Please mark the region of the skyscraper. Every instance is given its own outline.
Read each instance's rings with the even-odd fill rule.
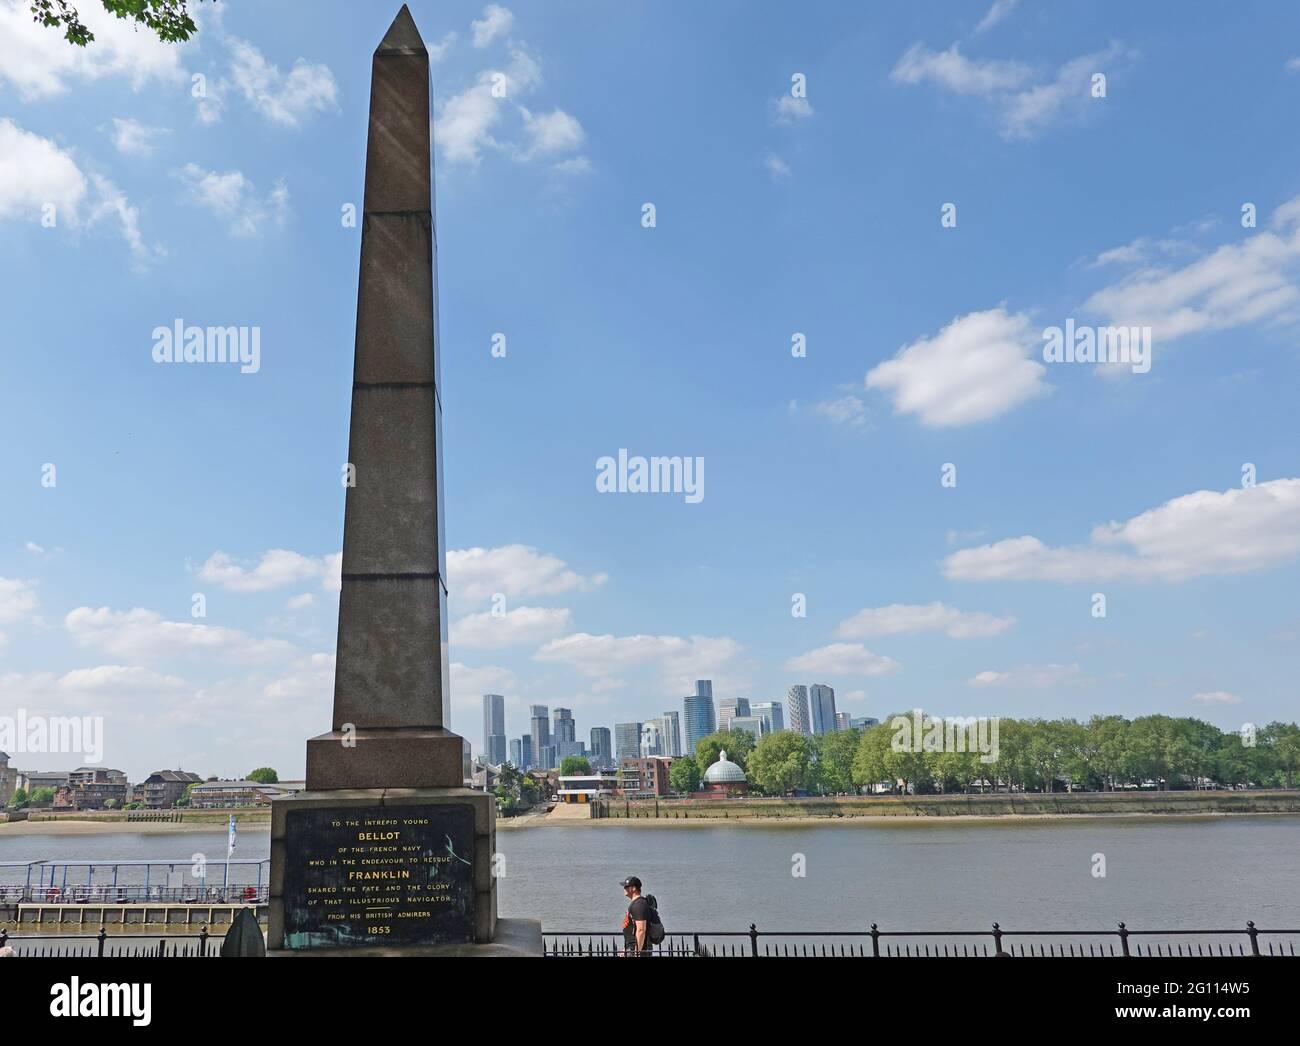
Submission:
[[[486,693],[483,697],[484,735],[483,754],[491,764],[498,765],[504,762],[507,756],[507,740],[505,732],[504,696]]]
[[[682,755],[680,723],[680,714],[675,711],[665,711],[660,721],[662,725],[661,729],[663,754],[672,757],[678,757]]]
[[[813,684],[810,689],[810,698],[813,732],[818,734],[836,731],[836,713],[833,687],[823,684]]]
[[[549,716],[549,708],[544,705],[532,705],[531,710],[531,734],[532,754],[535,764],[544,769],[550,768],[541,764],[542,751],[543,747],[550,746],[551,742]]]
[[[623,759],[633,759],[638,758],[640,754],[642,727],[641,722],[615,724],[615,741],[616,757],[620,764]]]
[[[523,764],[521,738],[510,739],[510,762],[516,768],[521,770],[524,769]]]
[[[729,730],[731,719],[737,716],[749,717],[751,713],[748,698],[728,698],[721,701],[719,705],[718,730]]]
[[[712,693],[711,680],[701,680],[696,682],[696,694],[685,698],[684,703],[686,754],[694,756],[697,742],[702,738],[715,732],[717,728]]]
[[[753,715],[763,720],[765,732],[773,732],[785,730],[782,702],[756,702],[751,705]]]
[[[593,768],[604,767],[609,767],[613,765],[613,756],[610,729],[605,727],[592,727],[590,734],[591,763]]]
[[[660,720],[650,720],[642,724],[640,747],[640,757],[664,755]]]
[[[812,733],[808,699],[808,688],[803,685],[795,685],[788,688],[786,702],[789,714],[789,728],[797,733],[807,736]]]
[[[576,742],[576,724],[572,716],[571,709],[557,707],[554,711],[554,727],[552,740],[558,748],[563,742]]]
[[[845,731],[850,729],[851,719],[849,712],[836,712],[835,717],[835,729],[838,731]]]
[[[520,748],[520,761],[517,765],[519,769],[524,771],[532,769],[534,766],[532,740],[531,735],[523,735],[518,741]]]
[[[729,731],[746,731],[751,734],[756,742],[766,731],[762,718],[758,716],[735,716],[729,722]]]

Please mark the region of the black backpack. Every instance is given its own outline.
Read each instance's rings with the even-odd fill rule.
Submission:
[[[647,939],[649,943],[656,945],[661,944],[665,938],[666,932],[658,911],[657,899],[652,895],[648,894],[644,896],[650,910],[650,917],[647,921]]]

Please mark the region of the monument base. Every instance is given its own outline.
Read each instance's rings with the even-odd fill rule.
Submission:
[[[306,786],[308,790],[422,788],[437,788],[464,781],[464,739],[450,730],[428,727],[362,728],[344,734],[338,730],[308,739],[306,758]]]
[[[544,957],[544,946],[540,919],[497,919],[495,937],[490,943],[454,944],[392,948],[380,947],[357,949],[338,949],[332,948],[301,950],[280,949],[267,951],[267,956],[346,957]]]
[[[393,954],[489,944],[497,932],[496,890],[492,869],[495,846],[495,797],[467,788],[378,788],[306,791],[273,800],[267,947],[296,953]]]

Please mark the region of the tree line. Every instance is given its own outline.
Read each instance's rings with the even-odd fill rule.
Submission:
[[[998,722],[996,759],[984,762],[979,751],[926,751],[921,743],[898,742],[905,736],[894,721],[914,717],[904,713],[871,727],[805,736],[786,729],[758,738],[743,730],[715,733],[699,740],[694,755],[673,761],[669,782],[677,792],[697,791],[705,769],[717,760],[720,749],[745,770],[752,789],[776,796],[798,791],[820,794],[854,793],[885,784],[892,790],[921,794],[992,791],[1106,791],[1155,783],[1159,789],[1250,786],[1295,788],[1300,769],[1300,725],[1275,721],[1261,728],[1227,732],[1196,718],[1153,715],[1127,719],[1121,716],[1095,716],[1088,721],[1002,718]]]

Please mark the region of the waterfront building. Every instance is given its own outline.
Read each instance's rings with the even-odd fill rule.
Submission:
[[[557,794],[559,801],[567,803],[589,803],[596,799],[613,796],[618,786],[618,771],[613,768],[593,769],[589,774],[569,775],[561,775],[558,779]]]
[[[636,759],[640,754],[642,727],[642,722],[616,724],[614,737],[616,758],[620,763],[626,759]]]
[[[52,805],[55,809],[81,810],[122,809],[131,799],[131,791],[125,775],[122,771],[106,768],[84,766],[68,773],[68,783],[56,790]]]
[[[621,759],[618,774],[618,791],[621,796],[629,799],[642,798],[661,798],[670,795],[669,773],[672,761],[671,757],[655,756]]]
[[[0,750],[0,806],[6,805],[16,789],[17,770],[9,766],[9,755]]]
[[[139,799],[146,809],[159,810],[172,808],[191,784],[201,783],[202,779],[198,774],[181,770],[158,770],[149,775],[137,790]]]
[[[69,784],[70,771],[29,771],[17,770],[15,776],[15,788],[24,790],[30,798],[35,791],[41,789],[50,789],[55,792]]]
[[[727,759],[727,752],[721,749],[718,760],[705,769],[703,776],[701,794],[720,797],[728,795],[741,794],[748,790],[747,776],[739,765]]]
[[[499,765],[506,760],[507,753],[507,741],[505,727],[505,708],[503,695],[485,694],[483,700],[484,734],[483,754],[492,765]]]
[[[752,714],[763,720],[764,733],[783,731],[785,727],[782,702],[776,701],[751,703]]]
[[[813,684],[810,689],[809,696],[812,715],[812,726],[814,734],[820,734],[836,730],[836,713],[833,687],[823,684]]]
[[[289,795],[302,790],[302,782],[288,782],[266,783],[247,780],[217,780],[196,783],[190,791],[190,807],[197,809],[222,809],[269,806],[275,798]]]
[[[786,700],[789,716],[789,728],[797,733],[807,736],[812,734],[812,730],[807,687],[803,685],[794,685],[788,688]]]

